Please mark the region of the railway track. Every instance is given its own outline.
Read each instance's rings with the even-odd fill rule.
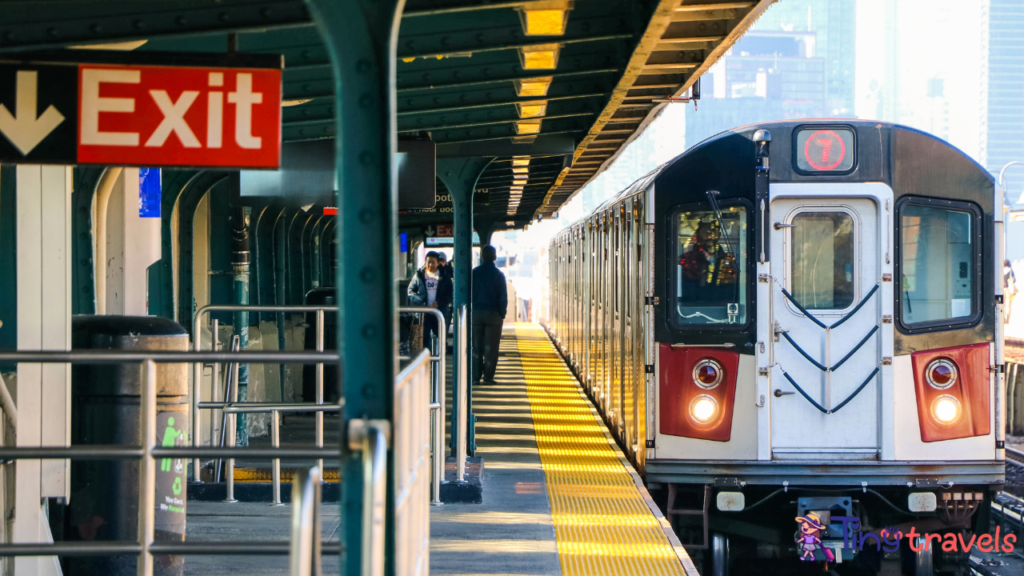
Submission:
[[[1014,464],[1018,466],[1024,467],[1024,452],[1010,447],[1005,448],[1006,462]]]

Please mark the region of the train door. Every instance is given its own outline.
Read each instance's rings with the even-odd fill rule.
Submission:
[[[632,452],[635,423],[635,396],[633,392],[635,377],[633,370],[633,359],[635,355],[635,341],[633,337],[634,309],[635,298],[634,233],[632,201],[627,201],[623,215],[623,247],[622,270],[624,300],[623,343],[622,383],[623,387],[623,442],[628,452]]]
[[[892,196],[874,194],[880,190],[877,184],[812,185],[804,184],[775,184],[766,233],[770,234],[774,365],[772,369],[772,452],[775,459],[876,459],[880,451],[881,359],[892,356],[892,350],[883,349],[880,286],[883,251],[887,254],[891,234],[887,220],[880,223],[879,207]]]
[[[596,344],[595,349],[597,354],[596,363],[595,397],[603,410],[605,402],[605,373],[604,364],[606,355],[604,349],[606,338],[605,314],[606,310],[605,301],[605,294],[607,290],[604,274],[607,266],[607,256],[604,218],[602,214],[597,223],[597,265],[595,273],[596,277],[595,286],[597,290],[596,298],[598,310]]]
[[[611,417],[616,437],[621,433],[621,359],[622,355],[621,334],[621,224],[620,206],[614,209],[612,219],[613,225],[611,233],[613,237],[613,252],[611,272],[612,291],[611,296],[612,300],[611,377],[609,381],[612,395],[611,402]]]

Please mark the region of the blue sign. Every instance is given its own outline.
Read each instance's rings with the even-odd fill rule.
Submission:
[[[161,218],[161,173],[160,169],[154,168],[139,168],[139,216],[142,218]]]
[[[400,253],[408,253],[408,236],[406,232],[402,232],[400,235]]]

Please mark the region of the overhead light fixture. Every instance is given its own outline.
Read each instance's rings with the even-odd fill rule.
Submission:
[[[558,60],[561,44],[557,43],[521,46],[519,50],[522,68],[526,70],[551,70],[557,68]]]
[[[517,103],[516,105],[518,112],[520,118],[527,118],[542,117],[546,115],[547,101],[534,101],[532,102]]]
[[[521,21],[525,35],[529,36],[548,35],[561,35],[565,34],[568,15],[571,5],[568,0],[533,1],[520,9]]]
[[[513,221],[507,221],[506,224],[508,226],[514,226],[515,224],[515,222]]]
[[[520,135],[535,135],[540,133],[541,127],[541,120],[537,119],[535,120],[521,120],[516,122],[516,133]]]
[[[524,167],[529,166],[530,159],[529,156],[514,156],[511,164],[515,167]]]
[[[529,171],[529,167],[527,166],[520,167],[516,166],[513,166],[512,170],[514,174],[519,175],[528,175]]]
[[[522,97],[541,97],[546,96],[549,88],[553,80],[552,76],[535,78],[514,80],[517,96]]]

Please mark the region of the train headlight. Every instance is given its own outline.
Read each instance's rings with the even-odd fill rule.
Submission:
[[[936,389],[943,390],[948,389],[956,383],[958,376],[958,371],[956,366],[950,359],[941,358],[933,361],[928,365],[925,371],[926,379],[929,385]]]
[[[712,359],[703,359],[696,364],[693,370],[693,381],[700,388],[709,390],[715,388],[722,382],[724,374],[724,370],[720,363]]]
[[[934,417],[937,421],[943,424],[950,424],[956,421],[960,417],[961,409],[961,404],[955,397],[948,395],[941,395],[932,402],[931,410]]]
[[[699,423],[706,424],[713,420],[718,413],[718,404],[712,396],[704,395],[699,395],[691,401],[689,409],[691,417]]]

